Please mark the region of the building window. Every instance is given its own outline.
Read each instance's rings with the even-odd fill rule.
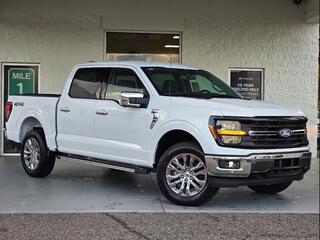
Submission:
[[[181,38],[180,34],[149,33],[136,33],[114,32],[106,32],[106,60],[110,61],[115,60],[131,60],[154,61],[158,61],[178,63],[180,62],[181,46]]]

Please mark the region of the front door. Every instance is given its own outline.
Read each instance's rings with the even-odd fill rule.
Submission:
[[[120,162],[144,166],[148,166],[147,160],[148,158],[147,141],[148,137],[147,136],[149,127],[152,117],[147,107],[140,108],[120,106],[119,102],[121,94],[121,92],[136,92],[143,93],[148,97],[148,93],[138,76],[133,69],[127,68],[111,68],[109,78],[103,99],[97,101],[95,119],[95,130],[94,132],[96,144],[96,152],[105,159]]]

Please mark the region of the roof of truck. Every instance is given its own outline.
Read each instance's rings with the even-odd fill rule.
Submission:
[[[124,65],[136,67],[157,67],[174,68],[193,69],[197,70],[199,68],[191,66],[180,64],[175,63],[159,62],[138,61],[107,61],[97,62],[91,61],[93,62],[89,62],[76,65],[80,67],[93,66],[105,66]]]

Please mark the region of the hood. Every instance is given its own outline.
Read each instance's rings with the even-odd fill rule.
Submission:
[[[204,99],[189,98],[179,97],[174,97],[172,103],[182,104],[186,104],[190,107],[194,106],[193,107],[210,110],[214,116],[218,111],[223,116],[234,116],[245,117],[268,116],[304,116],[304,113],[298,109],[264,101],[256,100],[235,99],[229,98],[213,98],[208,100]]]
[[[234,99],[229,99],[223,98],[219,99],[210,99],[209,101],[215,104],[218,104],[224,107],[221,109],[221,113],[225,116],[248,116],[252,117],[257,116],[304,116],[304,113],[298,109],[282,105],[264,101],[256,100]]]

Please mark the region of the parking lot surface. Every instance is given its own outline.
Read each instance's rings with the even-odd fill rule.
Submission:
[[[157,188],[155,175],[139,175],[69,162],[57,161],[55,168],[51,175],[42,179],[32,178],[27,175],[22,168],[19,158],[15,157],[0,158],[0,213],[66,213],[133,212],[158,212],[189,212],[206,213],[219,212],[273,213],[319,213],[319,159],[312,159],[312,168],[306,175],[304,181],[296,182],[288,189],[280,194],[274,195],[262,195],[255,193],[246,187],[220,189],[219,193],[209,202],[198,207],[182,207],[173,204],[163,197]]]

